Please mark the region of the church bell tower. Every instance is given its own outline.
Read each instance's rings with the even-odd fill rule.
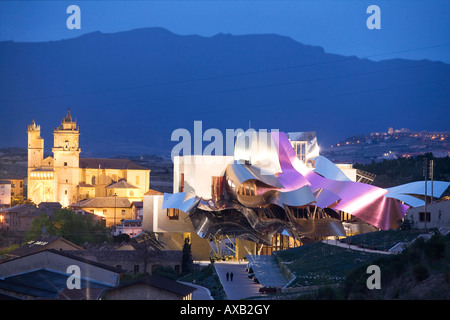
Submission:
[[[40,125],[37,125],[34,120],[33,120],[31,125],[28,125],[28,131],[27,129],[28,137],[28,172],[36,168],[40,167],[43,159],[44,153],[44,139],[40,135]]]
[[[54,167],[57,177],[56,177],[58,186],[57,195],[57,200],[65,207],[77,200],[77,192],[76,187],[79,183],[79,156],[80,152],[79,143],[79,135],[80,135],[76,120],[73,120],[69,109],[62,121],[60,126],[54,129],[54,147],[52,148],[54,161]]]

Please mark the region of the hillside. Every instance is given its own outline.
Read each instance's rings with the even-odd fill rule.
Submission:
[[[377,175],[373,183],[373,184],[379,187],[387,188],[411,182],[424,180],[423,171],[423,167],[424,159],[434,159],[434,180],[446,181],[450,181],[450,157],[434,158],[431,153],[427,153],[427,154],[409,158],[402,158],[391,160],[385,160],[378,162],[373,161],[369,164],[355,164],[354,168],[360,169]],[[447,189],[447,193],[444,196],[449,194]]]
[[[365,273],[367,265],[361,267],[351,272],[347,277],[342,288],[344,294],[347,299],[396,299],[419,300],[450,300],[450,235],[444,236],[436,234],[427,241],[421,238],[399,255],[387,256],[372,262],[374,264],[379,266],[381,271],[381,289],[377,290],[375,289],[371,290],[367,289],[366,283],[368,275]]]
[[[427,240],[417,236],[420,232],[393,230],[373,232],[357,239],[359,246],[368,247],[375,242],[380,243],[397,239],[410,240],[415,239],[409,247],[399,254],[391,255],[378,254],[343,248],[318,242],[275,253],[276,258],[289,269],[291,274],[295,276],[287,288],[302,288],[306,289],[321,286],[319,290],[306,290],[307,294],[298,294],[297,299],[307,299],[384,300],[400,299],[417,300],[446,300],[450,299],[450,235],[444,236],[437,233]],[[375,265],[380,267],[381,275],[381,289],[367,289],[367,280],[370,275],[366,272],[369,265]]]
[[[26,146],[26,127],[33,119],[40,125],[47,152],[51,151],[53,127],[57,126],[69,107],[80,128],[80,146],[84,156],[100,157],[124,154],[156,154],[169,151],[177,144],[171,140],[172,131],[182,127],[192,132],[194,120],[203,120],[203,132],[209,128],[226,129],[248,128],[249,120],[255,129],[278,129],[282,131],[316,131],[320,144],[329,145],[360,132],[376,132],[392,125],[424,130],[448,130],[448,94],[450,87],[450,65],[439,62],[396,59],[376,62],[351,56],[329,54],[320,47],[302,44],[290,38],[273,34],[243,35],[218,34],[211,37],[192,35],[181,36],[161,28],[144,28],[116,33],[93,32],[76,38],[57,41],[29,43],[0,42],[0,107],[3,112],[0,122],[0,147]]]

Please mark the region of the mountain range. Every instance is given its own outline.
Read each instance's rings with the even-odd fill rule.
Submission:
[[[192,35],[178,35],[162,28],[145,28],[115,33],[94,32],[76,38],[47,42],[19,43],[11,41],[0,42],[0,147],[27,147],[27,127],[34,119],[41,127],[41,134],[45,141],[45,150],[50,151],[53,144],[52,133],[69,109],[80,127],[80,147],[84,156],[111,156],[121,154],[150,154],[170,151],[179,141],[171,141],[171,133],[178,128],[188,129],[193,136],[194,121],[202,121],[203,132],[210,128],[217,128],[225,133],[225,129],[277,129],[281,131],[316,131],[319,144],[330,145],[346,137],[361,133],[384,131],[389,127],[444,131],[449,130],[450,108],[450,65],[437,61],[395,59],[379,61],[328,53],[320,47],[302,44],[288,37],[273,34],[243,35],[218,34],[211,37]]]

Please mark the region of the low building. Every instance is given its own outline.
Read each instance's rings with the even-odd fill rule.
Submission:
[[[109,196],[113,196],[115,195],[119,197],[127,198],[131,201],[141,201],[144,193],[143,190],[133,185],[125,180],[120,180],[120,181],[113,183],[106,187],[106,195]]]
[[[9,207],[11,204],[11,181],[9,180],[0,180],[0,208],[3,207]]]
[[[21,203],[24,199],[25,198],[24,191],[24,179],[10,179],[11,185],[11,205],[18,204],[16,203]]]
[[[0,211],[0,217],[1,223],[0,228],[5,231],[26,232],[30,230],[32,221],[34,218],[39,216],[43,211],[35,206],[26,204],[22,204],[9,208]]]
[[[49,249],[62,250],[83,250],[83,248],[61,237],[55,236],[46,235],[42,235],[36,239],[28,241],[23,245],[18,248],[13,250],[6,254],[7,257],[12,258],[29,255],[30,254],[35,253]]]
[[[132,203],[133,217],[134,219],[138,219],[142,220],[143,218],[143,201],[133,201]]]
[[[113,235],[117,236],[121,234],[127,234],[131,237],[135,236],[143,231],[142,226],[142,220],[138,219],[123,219],[119,225],[115,228]]]
[[[117,225],[121,220],[126,219],[133,219],[133,212],[131,202],[126,198],[112,196],[110,197],[98,197],[90,199],[86,199],[76,203],[70,205],[69,207],[76,211],[83,210],[92,213],[105,219],[107,227]]]
[[[138,274],[148,274],[152,275],[158,267],[163,267],[174,270],[177,274],[181,272],[182,258],[182,251],[170,250],[156,250],[152,248],[141,246],[137,244],[131,244],[123,248],[123,246],[118,247],[118,249],[112,248],[107,248],[103,247],[99,248],[92,247],[82,251],[74,251],[70,253],[78,257],[88,259],[94,261],[116,268],[125,274],[137,275]]]
[[[9,296],[25,300],[44,299],[57,299],[62,290],[69,287],[67,284],[73,274],[72,269],[78,270],[79,282],[78,284],[80,289],[89,289],[93,288],[100,290],[114,287],[119,284],[120,272],[116,269],[100,263],[74,256],[60,250],[48,249],[5,261],[0,263],[0,293]]]
[[[436,229],[445,228],[450,228],[450,200],[445,200],[443,201],[428,204],[425,212],[425,206],[422,206],[409,209],[407,212],[406,218],[410,221],[412,229],[425,229],[438,228]]]
[[[56,210],[61,209],[62,209],[62,205],[58,202],[41,202],[38,206],[38,208],[42,210],[44,212],[50,217],[52,217]]]
[[[109,289],[103,294],[102,299],[107,300],[192,300],[193,293],[196,289],[196,288],[160,276],[155,275],[143,278],[139,280],[122,284],[116,287]]]

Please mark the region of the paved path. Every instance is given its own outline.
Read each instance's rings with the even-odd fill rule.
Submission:
[[[322,242],[327,244],[332,245],[338,246],[344,248],[361,251],[372,253],[385,254],[393,254],[393,253],[388,251],[374,250],[363,248],[353,245],[346,244],[336,240],[323,240]]]
[[[261,286],[260,284],[254,283],[252,279],[248,278],[248,275],[245,269],[247,264],[243,261],[242,263],[229,261],[221,262],[216,261],[214,264],[217,273],[224,289],[227,295],[227,300],[238,300],[253,296],[257,296],[260,295],[259,290]],[[226,272],[233,273],[233,280],[226,280]]]
[[[272,255],[246,255],[256,276],[262,286],[269,286],[282,287],[288,283],[288,281],[283,275],[275,259]]]

